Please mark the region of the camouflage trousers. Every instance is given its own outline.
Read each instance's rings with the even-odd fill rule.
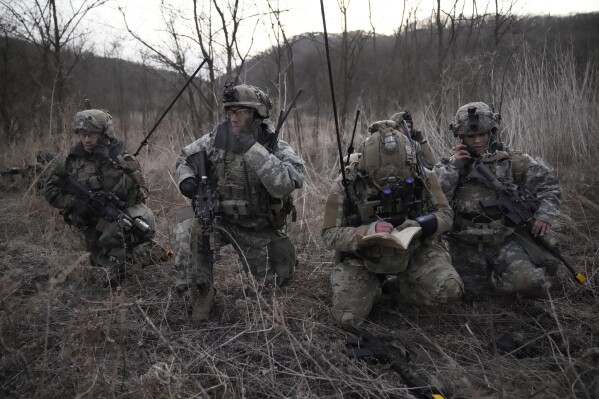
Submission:
[[[270,227],[255,229],[243,228],[227,221],[223,221],[213,226],[213,230],[208,239],[204,238],[200,221],[193,217],[180,221],[174,228],[175,252],[175,265],[177,272],[177,286],[181,286],[193,284],[213,284],[213,252],[231,243],[239,257],[244,270],[249,271],[261,284],[280,286],[293,276],[297,261],[294,247],[287,235]]]
[[[99,223],[99,228],[91,228],[85,231],[85,235],[87,250],[90,251],[90,260],[92,265],[104,267],[108,268],[113,276],[122,274],[126,272],[128,267],[135,266],[146,266],[157,261],[163,253],[162,249],[153,247],[151,243],[145,242],[142,243],[135,235],[124,233],[117,222],[103,224]],[[137,204],[125,209],[125,213],[134,218],[140,218],[148,224],[151,229],[155,230],[155,219],[151,210],[144,204]]]
[[[398,283],[394,288],[399,288],[399,297],[407,303],[415,305],[433,306],[457,300],[461,298],[463,290],[463,283],[458,274],[451,264],[450,256],[445,250],[433,243],[424,243],[413,252],[404,271],[396,274]],[[347,257],[334,267],[330,280],[333,292],[332,305],[332,315],[336,322],[356,326],[360,325],[369,314],[373,305],[381,294],[381,287],[387,275],[375,273],[368,271],[362,259]]]
[[[478,244],[449,237],[447,240],[453,264],[464,282],[466,296],[473,298],[480,298],[486,296],[492,290],[501,294],[520,294],[530,297],[546,297],[546,291],[551,285],[549,274],[553,274],[559,261],[546,252],[542,250],[528,238],[526,232],[518,231],[509,236],[499,245]]]

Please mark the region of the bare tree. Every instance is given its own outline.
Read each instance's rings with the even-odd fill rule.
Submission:
[[[349,114],[350,98],[353,93],[353,84],[354,76],[357,70],[361,56],[362,51],[367,40],[370,36],[371,32],[358,31],[348,32],[348,10],[351,0],[337,0],[338,6],[342,16],[342,37],[341,50],[342,80],[343,84],[341,92],[342,96],[340,118],[341,116],[341,125],[345,126]]]
[[[161,2],[161,11],[166,29],[166,38],[163,44],[147,40],[127,25],[127,29],[132,36],[153,54],[157,62],[175,70],[184,78],[188,78],[185,68],[188,55],[195,53],[194,48],[199,47],[200,52],[207,61],[209,93],[203,90],[195,83],[196,90],[202,104],[210,113],[209,122],[218,121],[218,100],[220,93],[216,76],[223,75],[229,78],[237,78],[251,50],[254,34],[245,35],[250,38],[250,45],[242,50],[240,43],[241,37],[240,28],[248,22],[253,24],[256,29],[259,13],[250,11],[252,6],[247,6],[244,0],[236,0],[200,2],[193,0],[191,13],[186,9],[177,9],[171,4]],[[206,113],[194,105],[194,98],[188,92],[188,100],[193,114],[202,115]],[[126,24],[125,12],[121,11]],[[201,125],[204,121],[200,120],[195,123]],[[192,14],[192,21],[187,15]]]
[[[55,0],[33,0],[29,1],[17,0],[0,0],[0,11],[10,22],[14,26],[11,35],[34,45],[39,50],[43,67],[39,76],[34,77],[39,83],[45,96],[50,97],[50,121],[56,115],[56,126],[62,126],[62,104],[68,88],[67,83],[69,77],[79,61],[84,46],[81,38],[86,34],[81,28],[82,22],[90,11],[105,4],[108,0],[71,0],[65,5],[58,6]],[[66,49],[71,52],[72,56],[65,55]],[[50,123],[50,135],[54,124]]]

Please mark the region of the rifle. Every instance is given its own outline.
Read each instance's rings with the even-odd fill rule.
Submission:
[[[207,60],[208,59],[204,59],[200,65],[191,76],[180,90],[167,108],[152,128],[148,134],[142,141],[139,147],[133,155],[137,156],[143,147],[148,144],[149,139],[163,119],[170,110],[177,100],[181,95],[186,88],[191,82]]]
[[[496,192],[498,198],[491,200],[481,200],[480,204],[483,210],[497,210],[503,214],[508,220],[516,226],[525,225],[530,227],[535,220],[534,215],[541,203],[527,190],[519,190],[506,187],[488,168],[483,162],[479,162],[477,166],[469,173],[468,178],[474,179],[483,183]],[[547,241],[533,236],[536,241],[540,243],[554,256],[561,261],[572,274],[574,279],[581,284],[585,284],[587,280],[586,276],[576,271],[554,246],[550,245]]]
[[[192,156],[188,157],[188,161],[193,168],[196,175],[200,178],[198,191],[194,201],[194,211],[195,217],[199,219],[203,228],[203,235],[209,238],[212,228],[214,218],[219,212],[218,191],[210,186],[208,180],[208,176],[206,162],[206,151],[202,150]]]
[[[409,391],[419,398],[426,399],[444,399],[444,397],[437,388],[433,386],[424,378],[417,373],[410,364],[410,354],[406,349],[395,344],[392,339],[373,335],[363,330],[347,326],[343,327],[352,334],[345,337],[345,343],[347,350],[349,356],[356,359],[374,360],[380,363],[390,364],[392,369],[398,373],[405,384],[412,389]]]
[[[208,181],[208,177],[206,161],[206,151],[202,150],[188,157],[188,161],[193,168],[195,173],[199,178],[199,182],[198,191],[194,200],[194,216],[199,219],[202,226],[202,238],[204,248],[210,249],[210,237],[213,231],[213,222],[215,217],[219,212],[219,197],[217,189],[211,187]],[[214,262],[214,252],[210,250],[208,262],[212,265]]]
[[[211,236],[215,227],[213,225],[214,220],[220,212],[218,192],[216,188],[211,187],[208,178],[206,159],[206,151],[202,150],[197,153],[189,156],[187,160],[194,170],[195,174],[199,177],[199,181],[198,190],[193,203],[194,207],[194,216],[199,219],[202,227],[201,237],[202,241],[202,246],[206,251],[202,254],[198,254],[206,256],[202,261],[207,263],[202,266],[208,266],[209,271],[208,284],[212,285],[212,273],[215,256],[215,250],[211,246]],[[192,319],[196,320],[202,312],[202,306],[207,305],[197,296],[200,294],[197,289],[198,281],[198,274],[197,265],[194,261],[194,268],[191,281],[193,287],[190,292],[192,305]],[[210,286],[208,290],[214,290]]]
[[[67,193],[73,194],[83,200],[86,200],[89,207],[96,216],[111,223],[116,222],[121,229],[127,233],[133,233],[144,242],[150,242],[157,245],[153,238],[155,233],[146,222],[139,218],[132,218],[122,211],[125,205],[113,192],[92,192],[81,183],[71,176],[67,176],[61,190]]]
[[[8,168],[4,171],[0,171],[0,176],[9,176],[18,175],[22,173],[22,172],[21,168],[15,167],[10,167],[12,168]]]
[[[285,111],[281,110],[277,124],[274,134],[274,137],[267,148],[271,153],[275,150],[278,139],[279,134],[282,127],[285,121],[289,115],[291,111],[295,108],[295,105],[299,97],[304,90],[300,88],[297,92],[289,107]]]

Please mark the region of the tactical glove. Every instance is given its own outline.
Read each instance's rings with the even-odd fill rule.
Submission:
[[[256,142],[256,140],[253,134],[249,133],[242,132],[238,134],[237,135],[237,153],[242,154],[246,153]]]
[[[423,134],[421,131],[417,130],[411,130],[411,135],[412,139],[420,143],[424,140]]]
[[[86,201],[77,200],[64,213],[65,222],[69,223],[71,222],[77,226],[81,226],[90,224],[95,218],[95,214],[91,208]]]
[[[103,144],[97,143],[93,150],[93,153],[98,159],[103,160],[109,158],[109,150],[107,146]]]
[[[198,181],[194,178],[192,177],[188,177],[181,182],[179,188],[182,194],[188,198],[193,199],[196,195],[198,191],[199,187]]]

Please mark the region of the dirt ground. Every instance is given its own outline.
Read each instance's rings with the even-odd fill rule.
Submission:
[[[345,343],[347,334],[334,325],[329,313],[330,299],[329,277],[333,255],[318,242],[316,225],[294,226],[289,234],[297,245],[300,264],[293,282],[279,290],[260,293],[251,278],[241,272],[240,264],[230,249],[222,251],[215,270],[216,304],[210,321],[195,327],[188,318],[186,302],[174,292],[174,268],[171,262],[134,271],[134,275],[115,291],[103,287],[107,271],[90,266],[78,233],[69,229],[41,197],[18,191],[0,192],[0,396],[7,398],[87,397],[92,398],[411,398],[419,392],[406,386],[400,374],[390,364],[350,359]],[[564,245],[564,254],[576,268],[588,275],[589,283],[583,287],[572,282],[565,268],[561,269],[547,300],[493,297],[477,302],[463,301],[438,309],[419,309],[396,304],[392,298],[384,294],[363,329],[400,345],[409,352],[409,368],[430,381],[448,398],[599,398],[599,290],[598,265],[599,195],[574,187],[566,189],[560,224],[555,227]],[[173,216],[168,206],[154,206],[160,224],[158,240],[169,245]]]

